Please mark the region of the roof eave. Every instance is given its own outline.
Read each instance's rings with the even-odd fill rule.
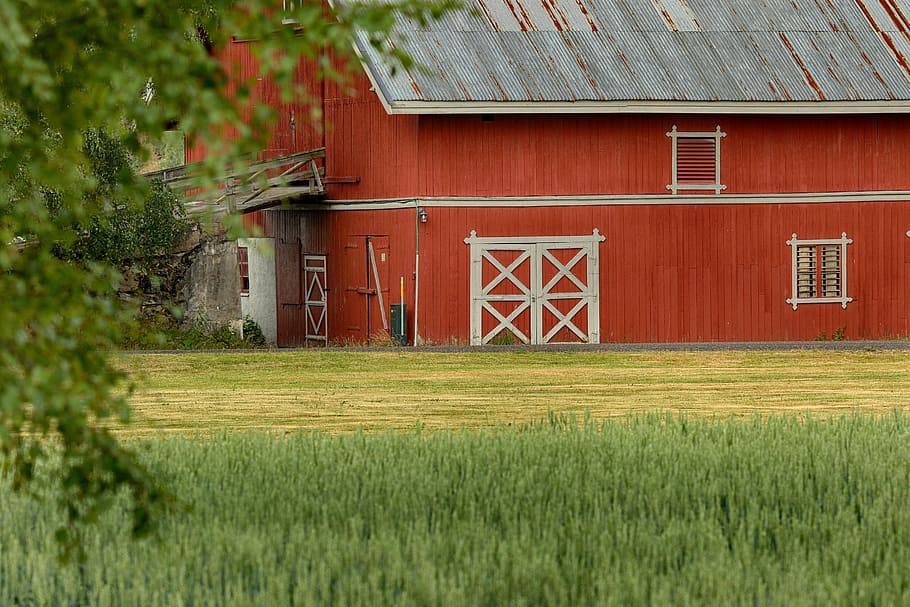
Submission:
[[[782,114],[897,114],[910,113],[910,100],[888,101],[813,101],[762,102],[712,101],[549,101],[519,102],[458,101],[435,102],[431,101],[389,101],[380,93],[380,99],[388,114],[538,114],[542,113],[585,114]]]
[[[370,83],[371,89],[377,96],[380,102],[387,114],[407,114],[420,113],[422,112],[402,111],[396,111],[388,100],[388,96],[379,79],[377,79],[371,64],[366,58],[363,52],[356,43],[353,46],[354,53]]]

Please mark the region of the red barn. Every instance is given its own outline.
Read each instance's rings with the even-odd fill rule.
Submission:
[[[910,9],[905,0],[745,0],[723,4],[706,0],[471,0],[469,8],[423,28],[402,21],[400,46],[423,67],[392,70],[362,38],[356,41],[364,65],[352,88],[317,83],[304,65],[300,71],[322,109],[323,129],[295,129],[309,109],[279,104],[283,121],[274,128],[276,154],[325,147],[325,199],[254,212],[248,219],[274,241],[276,335],[280,346],[316,340],[360,342],[402,330],[388,309],[404,295],[406,339],[436,343],[679,342],[886,338],[910,335]],[[249,43],[236,42],[227,55],[242,58]]]

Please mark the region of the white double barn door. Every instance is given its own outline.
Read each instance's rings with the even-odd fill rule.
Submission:
[[[567,343],[599,343],[599,245],[605,238],[595,229],[591,236],[481,238],[473,231],[465,241],[471,248],[471,345],[519,343],[532,344]]]

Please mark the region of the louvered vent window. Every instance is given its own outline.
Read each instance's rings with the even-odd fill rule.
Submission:
[[[672,148],[672,182],[666,186],[674,195],[681,191],[712,191],[717,195],[727,187],[720,182],[720,140],[727,135],[717,126],[715,132],[680,132],[674,124],[672,128],[666,135],[671,138]]]
[[[792,249],[792,297],[786,300],[796,309],[800,303],[841,303],[844,309],[852,299],[846,295],[847,291],[846,259],[847,255],[847,245],[854,242],[843,233],[840,239],[810,240],[799,240],[795,233],[787,243]]]

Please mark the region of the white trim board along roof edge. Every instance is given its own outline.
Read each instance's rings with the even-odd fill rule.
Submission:
[[[395,115],[502,114],[541,114],[546,113],[579,114],[737,114],[770,115],[806,114],[819,115],[854,114],[901,114],[910,113],[910,101],[834,101],[800,102],[644,102],[637,101],[619,102],[578,101],[574,102],[480,102],[458,101],[449,102],[403,101],[389,103],[377,85],[374,89],[387,113]]]
[[[415,209],[419,207],[499,207],[503,208],[598,206],[621,206],[698,205],[702,206],[735,205],[847,203],[887,203],[891,202],[910,203],[910,191],[890,191],[783,193],[701,195],[697,194],[681,195],[586,195],[570,196],[550,195],[515,197],[431,197],[361,200],[356,199],[340,200],[328,200],[317,203],[310,202],[272,210],[279,211],[312,210],[362,210]]]

